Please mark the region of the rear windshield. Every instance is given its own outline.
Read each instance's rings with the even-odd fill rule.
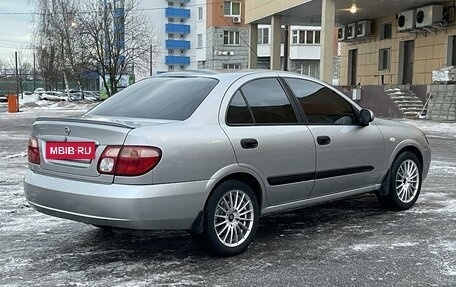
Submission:
[[[157,77],[142,80],[127,88],[117,93],[87,113],[88,115],[103,116],[128,117],[157,119],[174,120],[184,120],[191,116],[193,113],[217,84],[219,80],[207,78],[198,78]]]

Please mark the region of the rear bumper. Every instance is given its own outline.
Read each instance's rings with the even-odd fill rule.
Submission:
[[[26,198],[35,209],[43,213],[54,216],[91,224],[125,228],[152,230],[189,229],[200,211],[203,210],[207,195],[206,190],[207,181],[200,181],[154,185],[137,185],[105,184],[89,182],[83,182],[53,177],[35,173],[29,170],[24,178],[24,187]]]

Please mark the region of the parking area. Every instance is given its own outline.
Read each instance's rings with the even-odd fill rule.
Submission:
[[[186,232],[152,232],[132,234],[104,231],[92,226],[47,216],[35,211],[26,203],[22,187],[22,179],[27,168],[26,145],[31,126],[36,116],[61,116],[82,113],[82,110],[39,109],[28,109],[15,115],[0,112],[0,285],[5,286],[271,286],[456,286],[456,152],[456,124],[424,121],[409,121],[426,131],[432,146],[433,158],[430,174],[423,184],[422,193],[415,207],[405,212],[388,212],[381,208],[374,195],[365,195],[299,210],[263,217],[253,244],[244,254],[229,258],[216,258],[208,256],[197,247]]]

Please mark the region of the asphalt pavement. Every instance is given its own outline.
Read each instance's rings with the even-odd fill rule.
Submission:
[[[25,201],[21,181],[27,167],[26,142],[35,116],[53,113],[62,116],[73,112],[42,111],[29,114],[25,113],[13,116],[0,115],[0,286],[291,286],[456,286],[456,152],[456,137],[438,129],[428,131],[433,153],[433,163],[428,177],[424,182],[421,196],[413,209],[403,212],[390,212],[382,209],[373,195],[363,195],[339,201],[261,218],[256,238],[247,251],[239,256],[228,258],[213,258],[198,249],[186,232],[152,232],[132,234],[104,231],[92,226],[47,216],[34,211]]]

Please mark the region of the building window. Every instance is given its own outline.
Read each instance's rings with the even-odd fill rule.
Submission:
[[[229,1],[225,1],[224,4],[224,16],[240,16],[240,10],[241,12],[240,5],[241,5],[240,2]]]
[[[314,44],[320,44],[321,35],[321,31],[315,31],[314,34]]]
[[[198,18],[196,19],[200,20],[203,20],[203,7],[198,7],[198,14],[197,12]]]
[[[269,44],[269,28],[259,28],[258,31],[258,44]]]
[[[306,44],[313,44],[314,42],[314,31],[306,31]]]
[[[302,44],[312,45],[316,44],[320,44],[321,38],[321,31],[317,30],[293,30],[292,33],[292,43],[295,44],[299,43]]]
[[[298,43],[304,44],[305,42],[306,31],[302,30],[299,30],[299,34]]]
[[[118,0],[114,2],[114,8],[116,9],[120,9],[124,8],[124,1],[122,0]]]
[[[380,49],[379,52],[379,62],[378,69],[379,71],[388,70],[390,69],[390,59],[391,49],[389,48],[385,48],[387,49]]]
[[[168,6],[172,7],[173,5],[174,7],[174,3],[172,2],[168,2]]]
[[[298,42],[298,32],[300,31],[296,30],[292,30],[292,42],[293,44],[297,44]]]
[[[240,43],[240,38],[239,31],[236,31],[229,30],[225,31],[224,32],[224,45],[239,45]]]
[[[197,48],[203,48],[203,34],[198,34],[197,37]]]
[[[239,63],[226,63],[228,64],[223,64],[223,69],[241,69],[241,64]]]
[[[391,39],[392,37],[392,23],[383,23],[381,24],[380,25],[380,40],[385,39]]]
[[[319,77],[319,64],[302,64],[298,70],[297,71],[298,73],[312,77],[317,78]]]

